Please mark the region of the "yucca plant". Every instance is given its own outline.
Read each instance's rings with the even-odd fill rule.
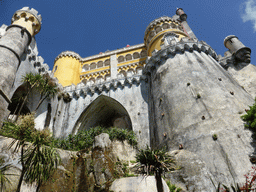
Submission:
[[[40,95],[40,99],[38,104],[36,108],[35,107],[35,111],[37,110],[46,98],[54,97],[59,91],[59,90],[56,83],[55,83],[53,79],[48,76],[50,75],[44,75],[40,81],[39,80],[39,85],[37,87],[38,92],[39,90]]]
[[[10,168],[14,167],[10,164],[6,164],[8,165],[0,165],[0,192],[2,192],[6,190],[7,182],[10,186],[11,184],[11,183],[9,179],[8,180],[8,176],[14,175],[16,174],[8,174],[7,172]]]
[[[29,73],[22,77],[22,83],[24,83],[25,84],[27,89],[26,89],[27,91],[25,95],[22,103],[17,114],[15,121],[16,122],[25,103],[27,102],[28,96],[31,92],[33,88],[35,88],[39,87],[40,84],[43,79],[41,75],[39,74],[33,74],[32,72],[30,73]]]
[[[148,147],[144,151],[144,149],[139,150],[139,151],[136,155],[136,161],[138,162],[137,166],[138,170],[138,172],[149,175],[150,174],[155,174],[156,181],[157,187],[158,192],[163,192],[163,185],[162,181],[161,176],[163,172],[170,171],[175,169],[175,162],[173,157],[166,152],[167,151],[163,149],[161,150],[157,149],[155,150]]]
[[[33,140],[31,145],[29,146],[24,155],[25,164],[26,166],[26,171],[24,175],[24,180],[29,183],[37,182],[37,190],[35,191],[39,191],[39,189],[42,183],[47,181],[57,168],[61,160],[59,154],[55,148],[51,147],[45,145],[49,145],[49,137],[51,137],[43,132],[36,132],[33,136]]]

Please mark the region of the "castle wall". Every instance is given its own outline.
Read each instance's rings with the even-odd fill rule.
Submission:
[[[149,124],[148,109],[147,101],[148,103],[148,84],[138,76],[136,80],[134,77],[126,79],[117,79],[113,82],[109,82],[108,85],[104,84],[98,84],[90,87],[81,85],[80,88],[76,87],[72,92],[71,87],[66,87],[65,89],[72,99],[70,102],[66,102],[62,99],[58,100],[57,98],[52,102],[52,106],[51,121],[50,128],[56,137],[64,137],[71,133],[75,133],[80,129],[79,125],[83,122],[79,122],[79,119],[82,114],[92,102],[100,96],[104,95],[113,99],[120,103],[124,107],[128,114],[131,120],[132,129],[138,137],[139,143],[140,146],[144,146],[149,145],[149,132],[148,128]]]
[[[176,48],[171,47],[158,52],[148,63],[146,69],[151,70],[150,81],[151,86],[150,94],[152,99],[150,106],[151,111],[150,118],[151,141],[151,145],[157,147],[166,146],[171,150],[179,149],[180,144],[184,148],[198,155],[205,163],[218,182],[227,183],[241,182],[245,173],[249,170],[251,164],[248,155],[253,152],[253,146],[249,144],[252,140],[250,131],[244,129],[244,124],[240,117],[244,110],[254,103],[253,99],[220,65],[213,57],[215,57],[210,47],[202,43],[193,44],[187,43],[187,49],[184,44],[180,43],[177,47],[175,53],[171,51]],[[218,136],[217,140],[212,139],[214,134]],[[193,47],[192,51],[189,47]]]

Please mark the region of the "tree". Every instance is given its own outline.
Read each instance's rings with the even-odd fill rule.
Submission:
[[[141,149],[136,155],[136,161],[139,162],[138,167],[139,172],[146,173],[147,175],[155,173],[156,183],[158,192],[163,192],[163,185],[161,176],[163,172],[168,171],[169,171],[175,168],[174,164],[175,164],[173,157],[168,154],[165,150],[157,150],[151,149],[147,146],[146,150]]]
[[[29,183],[37,182],[37,190],[35,191],[39,191],[39,189],[42,183],[47,181],[51,175],[57,168],[57,167],[60,162],[60,158],[59,154],[55,148],[51,147],[45,145],[49,145],[50,141],[50,134],[45,131],[41,131],[43,132],[36,132],[33,136],[33,141],[32,143],[26,151],[24,156],[26,167],[26,171],[24,177],[25,181]]]
[[[40,99],[38,104],[36,108],[35,109],[36,112],[40,106],[46,98],[52,97],[56,95],[56,94],[59,90],[56,83],[54,81],[48,74],[43,76],[42,76],[39,74],[38,74],[29,73],[22,77],[22,83],[24,83],[26,87],[26,91],[27,90],[22,99],[21,105],[17,105],[19,106],[19,110],[16,117],[15,122],[17,121],[19,114],[20,116],[21,111],[28,99],[28,97],[32,90],[35,89],[40,93]]]
[[[19,148],[21,152],[20,156],[20,160],[22,167],[21,173],[16,191],[16,192],[20,192],[21,185],[23,180],[30,183],[34,182],[38,183],[37,192],[42,183],[46,181],[55,170],[60,162],[60,158],[57,150],[51,147],[45,145],[51,145],[52,139],[50,136],[50,132],[46,130],[41,131],[37,131],[35,128],[34,118],[34,114],[29,114],[31,115],[26,115],[21,117],[21,124],[16,124],[9,122],[3,126],[9,126],[4,130],[9,130],[6,135],[11,134],[14,138],[12,142],[9,146],[9,148],[15,145],[15,150],[16,152]]]
[[[33,114],[29,114],[31,115],[22,116],[20,124],[8,123],[3,126],[9,126],[4,128],[5,129],[9,129],[9,130],[15,138],[14,138],[12,142],[9,146],[9,150],[12,146],[16,145],[14,151],[18,151],[19,149],[21,150],[20,159],[20,160],[22,167],[21,173],[16,191],[19,192],[20,192],[20,190],[23,178],[25,173],[27,169],[26,168],[27,166],[25,161],[24,156],[26,149],[27,144],[26,141],[31,141],[31,136],[32,134],[35,130],[34,125],[35,127],[34,120],[34,116]]]
[[[249,106],[249,108],[251,109],[247,110],[246,111],[247,114],[246,114],[242,116],[241,115],[242,120],[246,122],[245,127],[250,129],[251,130],[255,132],[256,130],[256,103],[255,104],[254,102],[253,106]],[[256,102],[256,98],[255,97],[255,102]]]
[[[57,85],[52,78],[50,78],[48,74],[46,75],[44,75],[38,87],[39,88],[37,88],[40,93],[40,99],[38,104],[35,110],[36,111],[40,106],[46,98],[53,97],[57,94],[59,90],[57,86]]]
[[[28,73],[27,75],[26,73],[26,75],[22,77],[22,81],[26,86],[27,90],[23,101],[22,102],[21,106],[17,114],[15,121],[16,122],[19,116],[22,109],[28,98],[28,96],[31,92],[33,88],[35,88],[39,87],[39,84],[40,86],[42,80],[42,76],[39,74]]]

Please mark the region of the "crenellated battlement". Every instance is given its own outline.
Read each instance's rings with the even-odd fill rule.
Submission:
[[[12,25],[18,25],[26,28],[29,32],[31,36],[33,36],[37,34],[40,30],[41,29],[42,19],[41,15],[38,15],[38,11],[32,8],[30,10],[29,7],[23,7],[23,8],[15,12],[11,20]]]

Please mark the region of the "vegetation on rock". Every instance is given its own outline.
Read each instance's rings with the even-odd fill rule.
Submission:
[[[35,111],[38,109],[45,99],[51,97],[55,96],[58,92],[59,90],[56,83],[54,81],[49,75],[43,75],[43,76],[37,73],[35,74],[31,73],[27,73],[26,75],[22,77],[22,82],[26,89],[25,88],[26,91],[23,95],[22,93],[22,97],[16,98],[13,99],[16,104],[17,102],[16,110],[15,108],[14,114],[18,114],[17,115],[14,121],[17,121],[18,118],[21,113],[21,111],[23,108],[28,99],[29,94],[31,93],[33,89],[36,89],[40,95],[40,98],[38,103],[35,109]]]
[[[170,171],[175,169],[175,162],[173,157],[166,152],[166,150],[155,150],[148,147],[144,151],[144,149],[139,150],[139,151],[136,156],[136,161],[139,162],[138,167],[138,171],[144,174],[155,174],[156,181],[157,187],[158,192],[163,192],[162,173],[165,172]]]
[[[4,163],[3,159],[0,159],[0,192],[6,191],[7,187],[6,188],[7,183],[11,185],[11,183],[9,179],[8,180],[8,175],[15,175],[13,174],[8,174],[7,171],[14,166],[10,165],[11,164],[4,164]]]
[[[167,181],[166,183],[170,191],[171,192],[178,192],[182,191],[182,189],[178,187],[176,187],[173,183],[172,185],[170,181]]]
[[[51,138],[49,132],[45,131],[38,131],[35,129],[34,116],[33,114],[21,116],[20,122],[16,123],[7,122],[3,126],[0,131],[1,135],[7,136],[13,138],[13,142],[9,145],[9,149],[10,148],[15,145],[15,151],[18,151],[20,148],[20,160],[22,167],[21,173],[17,189],[16,191],[19,192],[23,179],[29,183],[36,182],[38,183],[37,192],[41,184],[47,180],[57,167],[60,162],[60,157],[56,150],[53,146],[49,147],[51,144]]]
[[[245,110],[246,112],[246,114],[242,116],[241,115],[242,120],[246,122],[245,127],[250,129],[251,130],[255,132],[256,130],[256,102],[253,105],[254,106],[249,106],[250,109],[249,110]],[[255,97],[255,102],[256,100],[256,99]]]
[[[244,175],[246,180],[244,184],[242,185],[237,184],[237,183],[233,186],[232,184],[231,187],[227,187],[226,185],[222,184],[219,183],[218,188],[217,186],[216,192],[232,192],[230,191],[237,192],[252,192],[256,191],[256,168],[254,165],[251,170],[245,175]]]
[[[108,128],[98,127],[100,126],[97,127],[88,129],[89,130],[77,131],[79,132],[75,135],[70,134],[67,138],[56,139],[55,138],[53,142],[55,147],[67,150],[73,150],[77,151],[87,149],[89,150],[92,146],[94,141],[95,136],[102,134],[100,133],[105,133],[109,134],[110,141],[111,140],[116,140],[114,139],[121,141],[127,140],[130,145],[135,146],[137,145],[137,140],[134,132],[133,131],[129,131],[125,129],[115,128],[116,127]]]

